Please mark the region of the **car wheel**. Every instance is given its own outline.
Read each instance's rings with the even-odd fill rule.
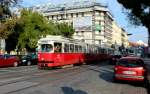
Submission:
[[[27,66],[30,66],[31,65],[31,61],[28,61],[27,64]]]
[[[114,74],[113,76],[113,82],[117,83],[118,81],[115,76]]]
[[[145,78],[142,83],[143,85],[143,87],[147,87],[149,83],[148,79],[146,78]]]
[[[18,62],[14,62],[13,65],[14,67],[18,67]]]

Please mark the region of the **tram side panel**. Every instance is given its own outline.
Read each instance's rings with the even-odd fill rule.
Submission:
[[[84,62],[84,58],[82,53],[39,53],[39,57],[38,62],[39,60],[38,65],[41,67],[51,67],[60,66],[72,64],[83,63]]]

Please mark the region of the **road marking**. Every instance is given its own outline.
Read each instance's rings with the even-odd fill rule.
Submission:
[[[2,80],[4,79],[0,79],[0,83],[8,82],[13,81],[19,80],[24,78],[26,77],[19,77],[15,78],[11,78]]]
[[[31,68],[31,69],[29,68],[29,69],[11,70],[11,69],[0,69],[0,72],[26,72],[26,71],[37,71],[37,68]],[[20,71],[20,70],[22,70]],[[1,74],[1,73],[0,73]],[[2,74],[3,74],[3,73]]]
[[[25,81],[21,81],[23,82],[20,82],[9,84],[2,86],[0,86],[0,94],[4,94],[15,91],[22,89],[24,89],[30,87],[31,87],[38,84],[38,83],[29,82]]]

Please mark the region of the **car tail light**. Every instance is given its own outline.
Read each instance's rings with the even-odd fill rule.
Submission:
[[[144,70],[144,68],[143,67],[139,67],[140,70]]]

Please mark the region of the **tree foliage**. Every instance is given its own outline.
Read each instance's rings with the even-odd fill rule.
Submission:
[[[55,23],[51,21],[50,21],[47,19],[42,15],[36,12],[34,12],[30,10],[23,9],[21,13],[20,21],[19,26],[20,24],[22,28],[22,32],[21,30],[18,40],[18,45],[16,45],[20,48],[27,48],[29,50],[35,49],[36,48],[38,39],[47,35],[62,35],[66,37],[71,37],[74,31],[73,30],[72,26],[69,25],[65,23]]]
[[[65,37],[71,38],[74,32],[73,26],[68,24],[69,23],[57,23],[56,25],[59,31],[60,31],[60,35],[64,36]]]
[[[9,35],[10,34],[14,32],[14,27],[16,24],[16,18],[12,17],[14,18],[8,19],[4,22],[6,23],[0,23],[0,38],[5,39],[7,39]]]
[[[10,46],[15,45],[12,41],[12,43],[7,40],[12,39],[9,37],[14,37],[10,35],[13,35],[14,31],[14,28],[13,27],[15,26],[16,20],[15,22],[16,18],[12,17],[11,11],[11,7],[12,8],[17,5],[20,0],[0,0],[0,38],[5,39],[7,39],[6,42],[10,42],[6,44],[6,50],[8,48],[12,48],[7,46]],[[8,18],[11,17],[13,18]],[[13,45],[8,45],[11,44]],[[7,21],[6,19],[7,17]]]
[[[8,32],[8,34],[6,38],[5,37],[6,41],[6,50],[9,51],[14,50],[16,47],[18,40],[18,39],[20,32],[21,29],[19,27],[19,22],[18,24],[19,20],[17,17],[13,17],[11,18],[7,18],[5,22],[6,23],[2,23],[5,24],[7,28],[5,32]]]
[[[32,12],[31,10],[27,10],[23,9],[21,13],[20,22],[21,28],[22,26],[22,31],[20,33],[18,40],[18,47],[21,48],[28,48],[28,50],[32,50],[32,49],[36,48],[38,39],[43,36],[47,35],[48,34],[54,34],[52,33],[57,32],[57,30],[52,22],[48,22],[48,20],[38,13],[36,12]]]
[[[74,31],[71,25],[69,25],[66,23],[55,23],[47,19],[42,15],[36,12],[30,11],[32,10],[23,9],[21,12],[20,17],[12,17],[8,19],[3,23],[1,23],[2,25],[0,26],[4,29],[0,29],[0,37],[5,38],[6,40],[6,50],[9,51],[16,49],[14,48],[21,49],[25,48],[29,51],[34,50],[37,46],[37,40],[38,42],[39,38],[44,37],[47,35],[62,35],[66,37],[71,37]]]
[[[137,1],[133,0],[116,0],[121,4],[122,4],[124,8],[128,10],[127,12],[128,14],[128,18],[129,16],[130,22],[131,20],[133,24],[138,25],[142,25],[146,27],[147,27],[149,36],[150,36],[150,1],[148,0],[135,0]],[[148,38],[148,43],[150,46],[150,38]]]

